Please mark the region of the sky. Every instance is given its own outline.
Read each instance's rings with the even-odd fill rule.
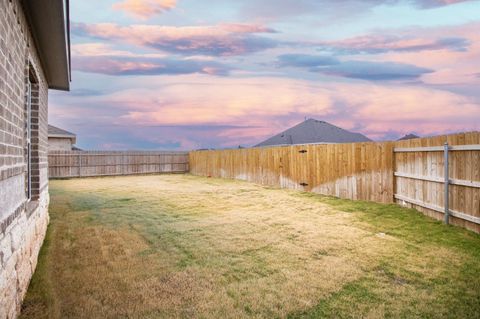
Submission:
[[[308,118],[323,120],[378,141],[396,139],[408,133],[424,136],[480,130],[480,1],[455,0],[110,0],[71,0],[72,80],[70,92],[50,91],[49,123],[77,133],[77,146],[86,149],[121,150],[183,150],[251,146]]]

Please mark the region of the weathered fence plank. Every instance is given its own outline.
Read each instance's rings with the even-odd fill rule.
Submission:
[[[48,156],[49,158],[49,178],[60,178],[83,177],[147,174],[160,173],[183,173],[188,172],[188,152],[154,151],[156,152],[124,151],[112,151],[108,152],[104,151],[51,151]]]

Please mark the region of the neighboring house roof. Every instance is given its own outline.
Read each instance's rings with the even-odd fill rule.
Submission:
[[[72,140],[72,144],[75,144],[76,142],[76,134],[70,132],[57,127],[49,124],[48,127],[48,137],[51,138],[65,138],[70,139]]]
[[[31,31],[43,68],[48,83],[49,89],[69,90],[70,84],[70,43],[69,10],[69,0],[22,0],[24,11],[30,26]]]
[[[301,123],[254,146],[256,147],[280,145],[304,144],[317,143],[341,143],[364,142],[372,141],[363,134],[351,132],[326,122],[313,119],[309,119]]]
[[[396,141],[408,140],[413,139],[420,138],[420,137],[414,134],[408,134],[406,135]]]

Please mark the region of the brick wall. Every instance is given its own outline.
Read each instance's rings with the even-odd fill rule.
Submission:
[[[49,151],[71,151],[72,149],[72,140],[68,138],[57,138],[51,137],[49,138],[48,139],[48,147]]]
[[[35,268],[39,250],[44,238],[48,221],[48,175],[47,154],[48,142],[47,137],[48,123],[48,88],[28,25],[22,9],[20,0],[0,0],[0,318],[14,318],[19,314],[20,306]],[[27,201],[26,188],[27,179],[26,126],[27,84],[29,79],[33,80],[32,91],[32,140],[31,156],[33,160],[31,173],[32,199]]]

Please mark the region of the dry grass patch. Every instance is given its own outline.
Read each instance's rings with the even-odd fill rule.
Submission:
[[[345,317],[448,317],[453,314],[457,317],[480,313],[479,272],[480,239],[477,235],[431,221],[417,213],[394,206],[344,201],[292,191],[272,189],[242,182],[201,178],[183,175],[153,176],[51,181],[51,224],[38,268],[28,293],[23,312],[23,318],[119,318],[194,317],[198,318]]]

